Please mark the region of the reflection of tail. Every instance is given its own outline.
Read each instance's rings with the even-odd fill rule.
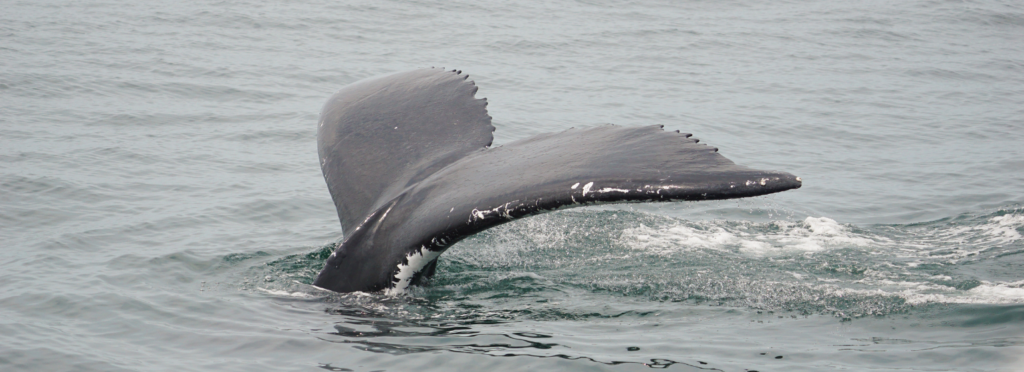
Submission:
[[[477,87],[460,72],[424,69],[358,82],[337,92],[325,105],[319,122],[318,141],[322,169],[347,238],[330,258],[314,285],[341,292],[399,290],[423,276],[443,250],[464,237],[510,220],[565,207],[599,203],[726,199],[762,195],[801,187],[800,179],[788,173],[761,171],[739,166],[684,133],[662,131],[661,126],[633,127],[604,126],[536,136],[490,149],[492,128],[484,100],[473,98]]]

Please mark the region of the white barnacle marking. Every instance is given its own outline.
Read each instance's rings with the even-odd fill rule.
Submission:
[[[750,186],[754,184],[754,182],[750,180],[747,180],[745,183],[746,186]]]
[[[620,189],[616,188],[606,187],[607,188],[603,188],[600,190],[594,192],[596,192],[605,193],[614,191],[617,192],[627,193],[630,191],[626,189]]]
[[[454,211],[454,207],[452,207],[449,212],[450,213],[452,213]]]
[[[571,189],[576,189],[578,187],[580,183],[576,182],[578,183],[573,184],[571,187]]]
[[[760,181],[760,185],[765,186],[763,185],[767,185],[766,184],[769,179],[770,178],[762,178]]]
[[[590,190],[593,185],[593,182],[590,182],[583,186],[582,193],[582,195],[585,196]]]
[[[800,177],[796,177],[795,180],[798,182],[802,182],[802,179]]]
[[[404,293],[410,284],[414,275],[422,270],[425,266],[438,257],[442,253],[439,251],[434,251],[427,249],[424,245],[420,249],[416,250],[408,255],[406,260],[408,264],[398,264],[398,273],[394,276],[398,281],[393,288],[389,288],[386,292],[387,295],[395,295]]]
[[[329,258],[330,259],[336,257],[336,251],[334,252],[332,252]]]
[[[485,213],[477,209],[473,209],[472,213],[471,211],[473,217],[476,219],[484,219],[485,217]]]

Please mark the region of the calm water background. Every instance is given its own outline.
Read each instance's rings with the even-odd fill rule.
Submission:
[[[1010,1],[694,2],[689,1],[465,2],[188,1],[172,2],[4,0],[0,14],[0,337],[0,369],[7,371],[460,370],[681,370],[760,371],[831,370],[1011,371],[1024,369],[1024,68],[1024,4]],[[515,222],[465,240],[444,254],[434,283],[402,297],[326,294],[307,285],[342,234],[318,166],[314,129],[320,107],[333,91],[362,78],[431,65],[462,69],[476,81],[494,119],[496,144],[575,126],[660,124],[694,134],[741,165],[792,172],[805,180],[802,189],[753,200],[598,207],[569,210]]]

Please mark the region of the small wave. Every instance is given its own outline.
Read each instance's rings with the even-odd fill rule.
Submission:
[[[950,220],[942,220],[916,225],[894,226],[893,232],[897,237],[898,244],[907,255],[925,258],[921,263],[926,263],[940,257],[950,263],[956,263],[966,259],[976,258],[987,252],[1003,253],[1007,248],[1012,249],[1022,241],[1021,230],[1024,230],[1024,215],[1018,207],[981,216],[964,215]]]
[[[724,249],[737,248],[741,252],[756,255],[766,255],[774,253],[817,252],[832,247],[863,247],[888,242],[885,238],[868,236],[852,232],[850,226],[843,225],[828,217],[807,217],[801,222],[776,221],[765,223],[719,221],[700,221],[694,222],[680,221],[669,227],[652,227],[644,225],[624,230],[620,240],[626,245],[634,249],[663,254],[669,254],[681,250],[697,248],[714,249]]]
[[[992,224],[983,225],[979,228],[992,238],[992,242],[1002,244],[1008,244],[1021,239],[1021,235],[1018,230],[1024,227],[1024,215],[1011,214],[993,217],[989,220]]]
[[[267,294],[272,296],[290,298],[297,298],[306,299],[319,298],[319,297],[309,293],[300,291],[290,291],[274,289],[270,289],[262,287],[256,287],[256,290]]]
[[[1024,280],[1013,282],[1000,282],[996,283],[986,282],[968,291],[971,295],[967,297],[973,300],[981,300],[973,303],[1024,303]]]
[[[1014,304],[1024,304],[1024,281],[1012,282],[1000,282],[978,281],[966,281],[962,282],[970,289],[953,287],[926,281],[912,281],[896,282],[888,280],[867,280],[858,282],[876,288],[870,289],[842,288],[835,285],[828,289],[832,295],[841,296],[897,296],[905,300],[906,304],[913,306],[932,304],[987,304],[991,305]]]
[[[737,250],[751,255],[765,255],[782,253],[819,252],[836,248],[880,248],[893,249],[905,253],[904,257],[940,257],[955,259],[973,256],[990,249],[1013,244],[1023,239],[1020,230],[1024,229],[1024,215],[1012,210],[981,217],[955,221],[939,221],[917,225],[870,226],[862,228],[840,223],[828,217],[807,217],[801,222],[775,221],[765,223],[725,221],[691,221],[673,220],[653,225],[644,224],[623,230],[620,241],[633,249],[662,254],[669,254],[684,250],[701,249]]]

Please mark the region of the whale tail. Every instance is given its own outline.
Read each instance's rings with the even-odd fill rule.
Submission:
[[[341,292],[390,290],[399,291],[432,272],[438,255],[452,244],[469,235],[511,220],[561,208],[603,203],[728,199],[762,195],[801,187],[801,180],[789,173],[757,170],[737,165],[685,133],[665,132],[661,126],[623,127],[610,125],[539,135],[490,149],[493,129],[483,99],[475,99],[476,86],[457,70],[422,69],[359,82],[342,89],[327,102],[322,112],[317,136],[322,170],[336,206],[346,239],[326,263],[313,285]]]

